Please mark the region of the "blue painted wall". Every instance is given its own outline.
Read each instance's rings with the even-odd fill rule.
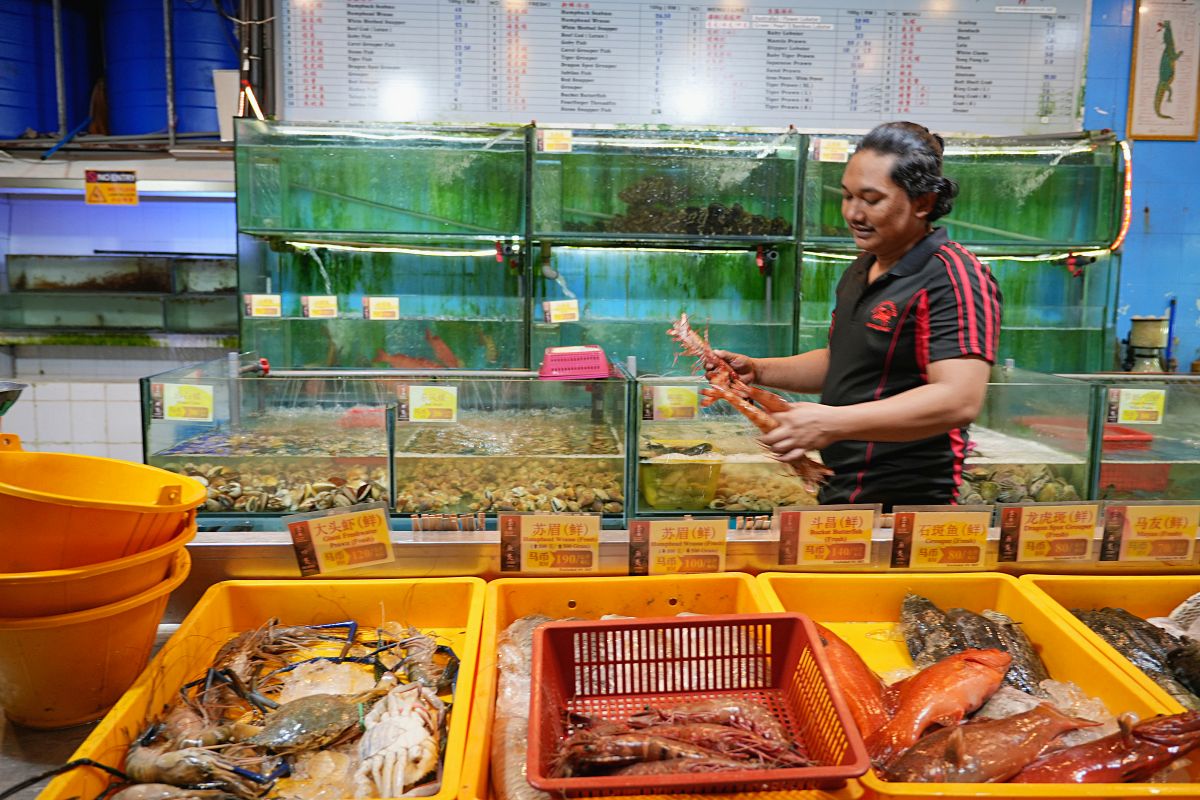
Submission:
[[[1175,354],[1181,371],[1188,371],[1191,361],[1200,355],[1200,272],[1193,267],[1200,254],[1200,196],[1197,192],[1197,178],[1200,174],[1200,142],[1132,142],[1134,172],[1132,225],[1122,251],[1122,275],[1119,288],[1117,328],[1120,339],[1128,334],[1128,316],[1162,313],[1172,295],[1179,301],[1175,333],[1179,343]],[[1085,102],[1085,128],[1092,129],[1110,128],[1125,135],[1132,47],[1134,0],[1093,0]]]

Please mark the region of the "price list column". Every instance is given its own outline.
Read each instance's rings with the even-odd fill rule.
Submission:
[[[836,88],[842,106],[835,113],[839,122],[851,128],[871,128],[883,117],[884,59],[886,47],[886,19],[881,11],[861,8],[846,10],[840,16],[838,27],[839,39]]]
[[[344,103],[354,119],[418,120],[430,118],[438,109],[438,49],[430,44],[438,40],[438,8],[424,5],[414,7],[402,0],[346,0],[345,42],[347,87]]]
[[[331,105],[337,105],[347,88],[344,51],[345,33],[345,3],[329,0],[312,0],[304,4],[283,4],[281,12],[282,39],[284,46],[282,54],[285,116],[290,119],[319,120],[328,118],[324,111],[328,98]]]
[[[642,9],[640,17],[640,48],[641,86],[640,109],[651,119],[662,116],[667,106],[682,87],[688,85],[692,66],[690,59],[689,27],[695,7],[684,4],[653,3]]]
[[[1035,106],[1029,109],[1030,115],[1038,118],[1043,125],[1058,122],[1070,123],[1073,119],[1076,90],[1074,83],[1079,50],[1078,33],[1080,26],[1078,20],[1064,14],[1044,14],[1033,18],[1029,72],[1036,80],[1031,93]]]
[[[1029,117],[1026,111],[1030,102],[1029,93],[1036,90],[1028,86],[1029,62],[1026,52],[1030,46],[1031,24],[1028,13],[992,13],[985,15],[959,15],[954,18],[954,62],[948,73],[953,81],[950,114],[962,118],[968,114],[973,122],[1014,123]],[[1019,124],[1012,132],[1020,132]]]
[[[626,120],[638,113],[641,101],[640,50],[641,5],[635,0],[601,2],[597,0],[559,0],[558,31],[548,27],[539,38],[547,47],[557,39],[558,47],[557,91],[546,99],[549,107],[584,120],[617,119]],[[552,68],[554,54],[547,52],[544,59],[539,46],[537,61],[539,74],[553,79],[556,73]]]
[[[488,81],[489,53],[488,10],[484,0],[443,0],[438,10],[438,39],[439,47],[438,80],[441,110],[447,120],[478,121],[488,109]]]

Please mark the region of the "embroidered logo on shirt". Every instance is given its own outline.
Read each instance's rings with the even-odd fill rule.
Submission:
[[[871,312],[870,317],[866,324],[869,327],[887,333],[891,333],[894,329],[899,312],[894,302],[888,300],[880,303],[874,307]]]

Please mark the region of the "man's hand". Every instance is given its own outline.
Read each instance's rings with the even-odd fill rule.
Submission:
[[[713,350],[714,354],[725,361],[732,368],[739,379],[748,384],[759,383],[759,376],[755,359],[745,355],[723,350]],[[705,363],[706,377],[711,383],[716,374],[717,364],[710,361]]]
[[[776,458],[784,462],[796,460],[810,450],[818,450],[846,437],[839,430],[841,408],[808,402],[790,404],[789,410],[771,415],[780,423],[779,427],[763,435],[760,440],[769,447]]]

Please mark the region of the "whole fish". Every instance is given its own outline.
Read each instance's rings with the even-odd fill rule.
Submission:
[[[1198,620],[1200,620],[1200,593],[1190,596],[1172,610],[1168,616],[1175,624],[1184,629],[1188,629]]]
[[[1073,609],[1072,613],[1083,623],[1141,670],[1183,706],[1190,709],[1200,708],[1200,700],[1187,689],[1173,674],[1167,663],[1167,655],[1182,644],[1169,634],[1121,609],[1104,608],[1099,610],[1085,610]]]
[[[899,692],[897,712],[893,718],[866,740],[867,751],[876,765],[884,765],[914,744],[929,727],[935,724],[952,725],[980,707],[1000,686],[1012,657],[1000,650],[967,650],[942,660],[905,681]]]
[[[432,350],[437,361],[447,368],[457,369],[462,367],[461,362],[442,338],[433,333],[429,328],[425,329],[425,338]]]
[[[1005,649],[1000,633],[995,624],[985,617],[981,615],[963,608],[951,608],[945,613],[946,623],[958,630],[958,637],[962,642],[965,649]]]
[[[917,669],[924,669],[952,654],[966,649],[958,634],[958,630],[947,622],[946,614],[927,598],[908,592],[902,602],[900,620],[909,653]]]
[[[863,737],[869,736],[885,724],[890,717],[884,703],[884,686],[881,680],[866,664],[858,653],[849,645],[834,633],[818,623],[817,628],[824,645],[824,651],[838,686]]]
[[[1200,712],[1190,711],[1181,714],[1155,717],[1135,725],[1130,717],[1124,716],[1120,719],[1121,730],[1117,733],[1080,745],[1057,751],[1038,760],[1026,767],[1012,779],[1012,783],[1113,783],[1145,780],[1181,756],[1200,746]]]
[[[1042,693],[1041,682],[1050,678],[1049,672],[1033,645],[1019,624],[1004,614],[991,610],[985,610],[982,615],[995,625],[1003,644],[1003,649],[1011,655],[1013,659],[1005,678],[1006,684],[1029,694],[1037,695]]]
[[[887,767],[885,777],[891,781],[963,783],[1003,782],[1015,775],[1037,758],[1043,749],[1058,735],[1079,728],[1097,726],[1095,722],[1070,717],[1043,703],[1028,711],[1002,719],[986,720],[942,729],[923,737]]]
[[[390,354],[382,349],[378,349],[373,361],[385,363],[396,369],[441,369],[443,365],[432,360],[401,354]]]

